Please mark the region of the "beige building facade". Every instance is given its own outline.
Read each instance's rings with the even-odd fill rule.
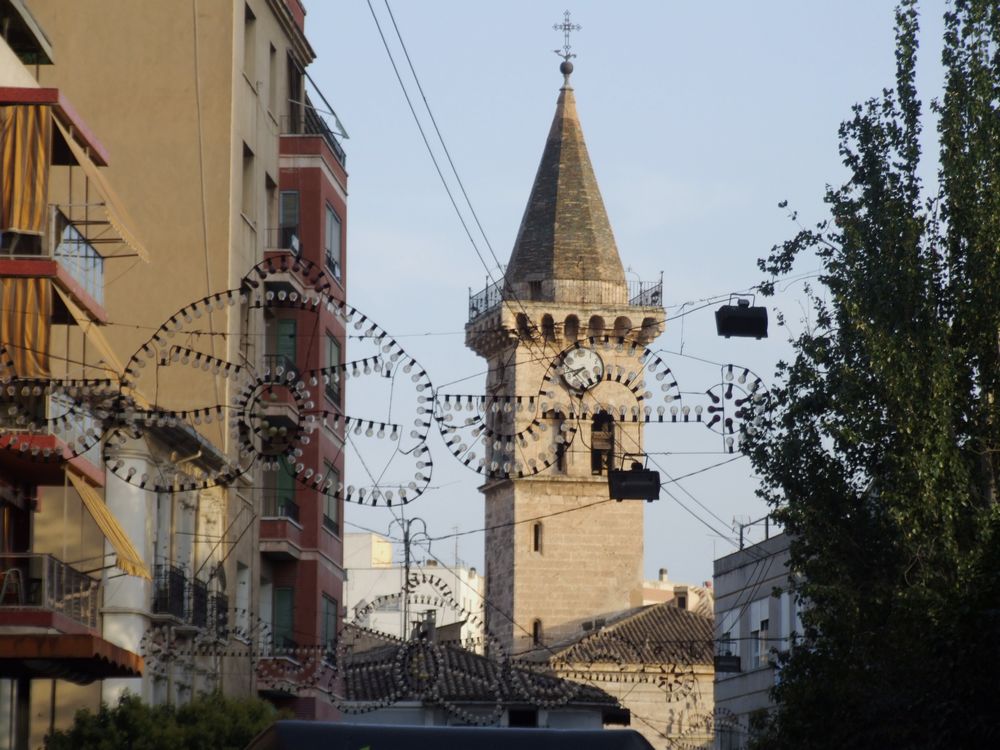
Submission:
[[[280,157],[282,134],[303,134],[306,103],[304,69],[316,56],[304,34],[305,8],[299,0],[167,0],[163,2],[31,0],[30,7],[64,63],[39,69],[39,84],[65,91],[114,155],[106,170],[148,251],[148,262],[121,256],[104,291],[106,341],[124,367],[161,326],[191,302],[241,286],[241,280],[270,254],[292,253],[285,237],[302,231],[285,225],[281,215],[281,176],[291,157]],[[279,629],[275,601],[259,593],[275,579],[273,555],[261,555],[261,517],[290,515],[261,489],[272,484],[257,466],[223,486],[183,492],[149,492],[110,476],[108,504],[128,519],[128,527],[154,572],[153,583],[115,582],[104,595],[111,641],[146,652],[151,627],[181,657],[164,666],[151,665],[142,679],[105,682],[102,698],[112,703],[125,688],[152,702],[182,702],[200,690],[220,688],[231,694],[251,695],[258,689],[253,657],[230,656],[225,664],[192,656],[191,640],[212,628],[221,643],[237,641],[246,651],[267,654]],[[119,471],[158,477],[169,486],[202,479],[240,461],[238,440],[224,419],[200,421],[182,436],[148,437],[123,449]],[[257,305],[208,306],[183,342],[201,354],[264,371],[269,356],[265,312]],[[169,412],[232,404],[239,399],[232,380],[212,371],[170,366],[166,360],[136,376],[136,396]],[[335,598],[297,602],[310,615],[310,648],[318,629],[336,631],[338,590]],[[332,505],[327,511],[339,523],[339,511]],[[332,577],[343,579],[337,559]]]

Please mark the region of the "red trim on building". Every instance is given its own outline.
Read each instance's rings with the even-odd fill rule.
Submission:
[[[11,87],[0,87],[0,104],[38,104],[52,106],[54,113],[61,123],[72,130],[77,140],[88,150],[91,160],[99,166],[107,166],[109,159],[108,152],[59,89],[55,88]]]

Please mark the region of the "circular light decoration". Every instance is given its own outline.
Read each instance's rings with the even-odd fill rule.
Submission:
[[[681,403],[681,394],[676,378],[662,358],[639,342],[634,335],[620,336],[591,336],[576,342],[553,357],[542,376],[537,392],[521,395],[499,392],[486,395],[436,394],[434,415],[445,442],[452,454],[466,466],[490,478],[517,478],[537,474],[561,462],[582,427],[587,427],[593,417],[604,412],[619,422],[642,423],[665,421],[668,410]]]
[[[104,434],[109,416],[115,412],[120,394],[120,385],[118,379],[18,377],[7,347],[0,343],[0,448],[30,460],[46,462],[63,462],[86,453],[99,443]],[[78,367],[81,371],[107,368],[81,363]]]
[[[699,409],[699,421],[704,420],[705,426],[723,436],[724,452],[733,453],[739,447],[736,437],[744,430],[752,436],[760,426],[769,407],[770,395],[761,378],[747,368],[731,364],[721,366],[720,383],[705,391],[710,402],[705,409],[706,414],[703,418]]]
[[[411,502],[428,487],[433,465],[425,440],[431,424],[430,394],[433,388],[426,372],[390,335],[360,311],[334,297],[324,272],[309,261],[281,256],[263,261],[244,277],[239,288],[207,296],[188,305],[169,318],[131,358],[124,373],[123,392],[147,394],[156,405],[147,408],[129,399],[115,414],[103,455],[108,468],[124,481],[153,491],[187,491],[228,484],[255,466],[265,471],[284,471],[306,487],[353,503],[390,505]],[[219,462],[203,462],[172,481],[137,473],[122,456],[129,442],[153,426],[197,431],[213,446],[229,446]],[[367,474],[347,483],[331,472],[312,444],[323,430],[344,444],[345,464]],[[349,334],[352,360],[331,362],[321,315],[324,311],[339,320]],[[351,379],[351,392],[365,394],[359,400],[381,413],[355,417],[342,411],[341,383]],[[232,316],[241,320],[239,336],[226,335]]]

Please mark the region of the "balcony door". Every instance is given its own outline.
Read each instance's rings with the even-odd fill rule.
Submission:
[[[297,359],[296,347],[297,341],[297,329],[296,320],[292,319],[279,319],[277,322],[277,330],[275,346],[275,350],[279,363],[287,369],[296,365]]]

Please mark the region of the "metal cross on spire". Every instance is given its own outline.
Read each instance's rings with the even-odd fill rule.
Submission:
[[[564,33],[564,43],[563,48],[554,50],[555,53],[563,57],[564,61],[567,62],[576,55],[571,53],[570,36],[571,32],[578,31],[582,29],[581,25],[572,23],[570,19],[570,10],[564,11],[564,19],[562,23],[553,25],[553,29]]]

